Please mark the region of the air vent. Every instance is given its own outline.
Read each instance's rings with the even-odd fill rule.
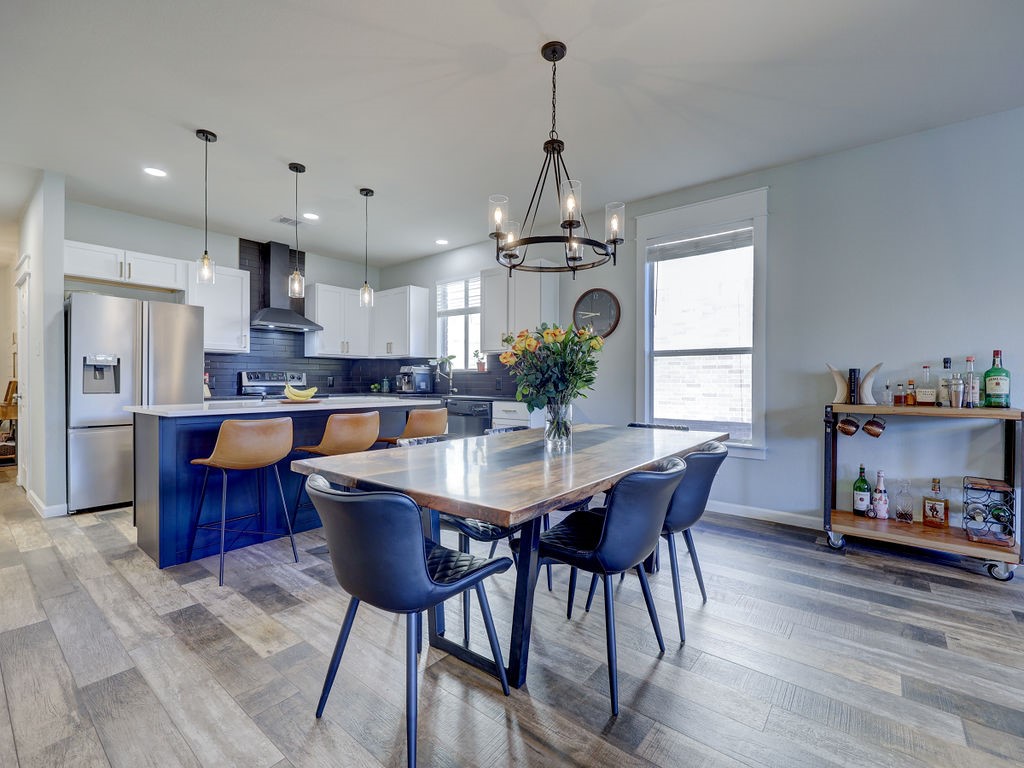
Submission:
[[[301,220],[297,222],[294,218],[284,215],[271,219],[276,223],[278,223],[286,225],[290,227],[295,227],[296,224],[301,225],[305,224],[306,222]]]

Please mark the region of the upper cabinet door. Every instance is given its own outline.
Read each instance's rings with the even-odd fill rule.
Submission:
[[[114,282],[125,282],[124,250],[73,241],[65,241],[64,256],[64,275]]]
[[[500,267],[481,272],[481,349],[485,352],[503,351],[502,338],[512,330],[514,319],[510,310],[515,300],[515,278],[508,275],[508,270]]]
[[[558,273],[543,273],[514,271],[510,279],[507,269],[499,267],[481,272],[481,342],[484,351],[491,352],[504,351],[501,338],[507,334],[514,336],[523,329],[532,330],[545,322],[551,325],[562,325],[559,315],[559,288]]]
[[[343,306],[343,321],[344,331],[343,336],[346,356],[368,357],[370,353],[370,332],[372,308],[359,306],[359,290],[344,289]]]
[[[376,357],[423,357],[429,355],[428,342],[428,316],[427,307],[429,291],[425,288],[417,286],[403,286],[403,287],[376,292],[372,314],[370,355]]]
[[[125,251],[125,279],[131,283],[174,290],[185,290],[188,278],[188,261],[131,251]]]
[[[308,287],[305,299],[305,309],[306,317],[321,325],[324,330],[304,333],[304,352],[307,357],[342,357],[345,352],[344,327],[344,288],[320,283],[316,283]]]
[[[250,352],[250,334],[249,271],[216,266],[216,276],[214,285],[196,284],[196,264],[190,261],[188,270],[187,295],[188,304],[204,306],[204,349],[208,352]]]

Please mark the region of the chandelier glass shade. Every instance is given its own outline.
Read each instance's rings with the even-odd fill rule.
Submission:
[[[216,276],[215,263],[210,257],[208,251],[208,154],[209,144],[217,141],[217,135],[211,131],[204,129],[198,129],[195,136],[204,142],[204,251],[202,256],[196,260],[196,284],[214,285]]]
[[[552,64],[551,131],[543,146],[545,157],[520,230],[520,223],[511,218],[509,198],[505,195],[490,195],[488,219],[490,237],[495,240],[497,262],[508,269],[533,272],[572,272],[598,267],[610,261],[615,264],[617,246],[623,242],[625,204],[620,202],[606,204],[604,241],[592,237],[583,212],[581,181],[571,177],[563,159],[564,143],[559,137],[556,129],[557,63],[566,56],[566,44],[554,40],[541,47],[541,56]],[[534,229],[544,191],[550,177],[558,202],[561,234],[534,235]],[[561,249],[560,263],[552,264],[541,262],[530,264],[526,262],[528,247],[535,244],[552,244]]]
[[[306,169],[303,164],[292,162],[288,167],[295,175],[295,213],[293,221],[295,245],[295,268],[288,278],[288,298],[304,298],[304,277],[299,269],[298,208],[298,179],[300,174],[304,173]]]

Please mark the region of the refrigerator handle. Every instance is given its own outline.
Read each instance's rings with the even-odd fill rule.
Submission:
[[[135,344],[135,356],[136,384],[135,403],[146,406],[150,404],[150,376],[148,335],[149,327],[147,302],[141,301],[137,304],[138,320],[136,325],[139,330],[136,335]]]

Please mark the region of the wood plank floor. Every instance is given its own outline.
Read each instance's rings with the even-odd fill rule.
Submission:
[[[669,650],[660,657],[635,577],[616,586],[621,715],[610,718],[602,598],[589,615],[582,610],[587,580],[582,578],[575,618],[564,619],[567,568],[555,568],[555,591],[538,590],[528,683],[505,699],[495,679],[431,649],[421,656],[419,756],[423,766],[662,766],[945,766],[997,768],[1024,764],[1024,572],[1014,581],[1001,584],[984,575],[979,562],[852,541],[846,552],[831,552],[813,531],[708,514],[694,532],[711,600],[703,606],[687,558],[681,553],[688,642],[678,644],[668,567],[651,580]],[[0,766],[162,766],[359,766],[404,766],[404,621],[363,606],[323,719],[314,719],[315,705],[347,600],[336,584],[320,530],[299,535],[300,564],[293,563],[286,539],[228,554],[225,588],[216,587],[216,558],[161,571],[136,548],[130,509],[39,520],[15,484],[12,468],[0,471]],[[486,586],[504,649],[507,645],[515,574],[510,571]],[[474,601],[473,647],[489,653]],[[449,607],[449,637],[461,636],[460,602]]]

